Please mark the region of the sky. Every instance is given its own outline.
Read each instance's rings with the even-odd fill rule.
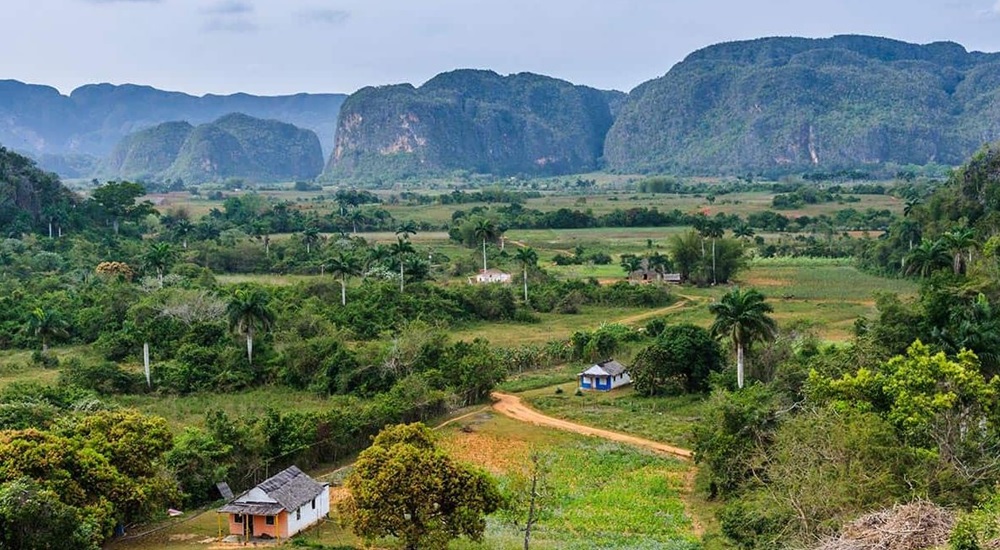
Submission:
[[[627,91],[645,81],[663,75],[690,52],[715,43],[769,36],[827,37],[837,34],[871,34],[920,43],[949,40],[979,51],[1000,51],[1000,0],[361,0],[2,0],[4,25],[0,37],[0,78],[54,86],[64,93],[89,82],[134,83],[195,94],[244,92],[268,96],[304,92],[352,92],[364,86],[410,82],[418,85],[440,72],[460,68],[492,69],[502,74],[530,71],[600,88]]]

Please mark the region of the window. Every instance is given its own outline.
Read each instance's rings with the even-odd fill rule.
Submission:
[[[296,521],[301,520],[301,507],[296,510]]]
[[[265,517],[265,524],[268,525],[273,525],[275,524],[275,520],[274,516],[269,515]]]
[[[316,507],[316,500],[317,499],[313,498],[311,504],[312,509],[315,509]]]
[[[233,519],[234,522],[239,524],[243,523],[243,515],[241,514],[234,514]]]

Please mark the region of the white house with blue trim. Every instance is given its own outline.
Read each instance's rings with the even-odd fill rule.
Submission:
[[[625,385],[630,384],[631,380],[627,372],[625,367],[613,359],[610,359],[605,361],[596,363],[585,371],[578,374],[579,381],[581,389],[588,390],[609,391],[615,388]]]

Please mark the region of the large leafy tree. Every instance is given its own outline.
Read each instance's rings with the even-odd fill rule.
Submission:
[[[338,506],[356,534],[367,539],[394,537],[399,538],[407,550],[433,550],[446,548],[451,539],[464,536],[476,541],[481,540],[485,527],[485,516],[500,508],[502,499],[494,481],[485,473],[457,463],[436,447],[430,430],[422,424],[388,426],[374,440],[373,445],[361,453],[346,483],[351,495]]]
[[[252,363],[253,340],[256,333],[270,330],[275,322],[275,314],[270,305],[270,296],[263,289],[255,287],[237,288],[233,293],[227,305],[227,315],[229,319],[230,327],[246,337],[248,361]]]
[[[657,340],[639,353],[630,369],[630,374],[637,392],[646,395],[652,395],[682,391],[691,393],[706,391],[708,387],[708,376],[712,372],[721,370],[723,363],[722,354],[718,343],[706,329],[689,324],[667,326]]]
[[[744,362],[745,352],[754,342],[774,339],[777,329],[776,321],[768,315],[773,312],[773,308],[766,303],[764,295],[754,289],[741,289],[738,285],[722,296],[720,300],[709,305],[709,310],[716,317],[709,330],[717,337],[729,337],[735,348],[737,356],[737,377],[738,387],[742,388],[744,384]]]
[[[137,202],[138,198],[143,196],[147,193],[141,184],[124,181],[119,182],[110,182],[93,190],[91,194],[91,199],[111,222],[116,235],[118,235],[121,221],[131,221],[136,222],[149,215],[154,215],[158,214],[150,201]]]
[[[528,301],[528,269],[537,266],[538,257],[537,253],[532,247],[524,247],[517,250],[515,254],[515,260],[521,265],[523,272],[523,282],[524,300],[526,304]]]
[[[953,271],[955,275],[959,275],[972,261],[972,254],[977,245],[974,231],[970,228],[960,228],[944,233],[941,237],[941,245],[951,253],[953,259],[952,261]]]
[[[923,239],[921,243],[910,251],[906,256],[904,273],[908,275],[916,274],[922,277],[927,277],[936,271],[951,265],[952,259],[947,247],[939,240],[935,240]]]
[[[23,477],[0,485],[0,548],[21,549],[73,548],[89,550],[98,548],[96,541],[91,538],[87,525],[83,522],[76,509],[60,501],[58,496],[54,491],[44,488],[31,478]]]

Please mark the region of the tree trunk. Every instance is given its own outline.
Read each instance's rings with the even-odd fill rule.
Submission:
[[[527,265],[524,268],[524,278],[523,282],[524,288],[524,301],[526,305],[528,302],[528,280],[527,278],[528,274]]]
[[[954,255],[953,266],[954,274],[958,276],[961,272],[962,256],[960,251]]]
[[[530,540],[532,527],[536,520],[535,515],[536,501],[537,493],[538,465],[536,461],[534,473],[533,471],[532,480],[530,498],[530,502],[528,516],[525,529],[524,550],[529,550]]]
[[[737,374],[738,388],[742,389],[744,385],[744,351],[742,343],[737,343]]]
[[[342,276],[341,282],[342,290],[342,306],[346,306],[346,277]]]
[[[119,221],[116,217],[113,221],[113,229],[116,236],[119,234]]]
[[[402,294],[404,287],[404,269],[403,260],[401,256],[400,261],[400,291]]]
[[[143,348],[144,371],[147,382],[147,386],[151,389],[151,380],[150,357],[150,350],[148,342],[144,342]]]
[[[717,285],[716,268],[716,241],[713,237],[712,242],[712,258],[713,280],[713,285]]]
[[[59,238],[61,238],[63,234],[62,233],[62,229],[61,225],[57,227],[57,234]]]
[[[51,240],[53,237],[53,223],[49,220],[48,227],[48,236]]]
[[[159,287],[161,290],[163,287],[163,271],[162,269],[158,269],[157,271]]]
[[[48,344],[48,340],[47,337],[42,337],[42,352],[43,354],[47,353],[49,348]]]
[[[253,335],[252,330],[247,332],[247,343],[248,363],[252,365],[252,361],[253,339]]]
[[[485,272],[487,269],[486,247],[486,240],[484,236],[483,241],[483,266],[484,264],[483,271]]]
[[[269,244],[270,240],[269,235],[265,235],[264,237],[264,241],[265,249],[266,256],[269,256]]]

